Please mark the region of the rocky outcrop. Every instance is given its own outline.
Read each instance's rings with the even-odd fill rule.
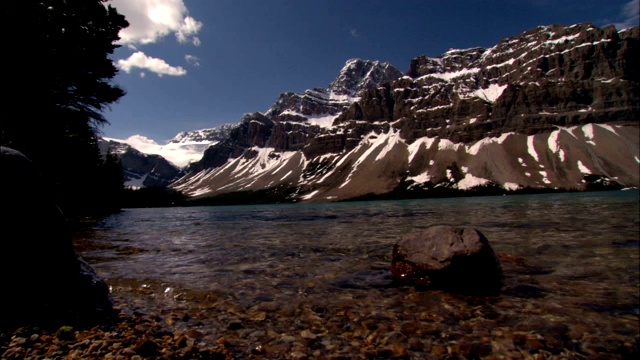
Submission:
[[[493,293],[500,290],[502,283],[502,270],[498,259],[485,236],[477,230],[469,227],[439,226],[433,226],[423,231],[406,235],[394,245],[392,256],[391,272],[395,281],[404,284],[426,286],[464,292],[481,293]]]
[[[0,281],[3,290],[0,311],[0,324],[4,326],[24,324],[86,324],[103,320],[112,314],[112,304],[108,288],[103,280],[73,250],[70,234],[63,215],[51,198],[32,163],[19,152],[0,146],[0,166],[3,172],[0,183],[3,212],[0,242]]]
[[[369,62],[348,62],[330,88],[309,90],[303,94],[286,93],[266,112],[247,115],[228,139],[209,149],[203,158],[172,186],[188,195],[202,198],[237,191],[261,191],[273,188],[288,188],[286,201],[332,201],[356,198],[445,196],[470,192],[493,194],[522,191],[611,189],[640,186],[638,119],[640,114],[640,79],[636,64],[640,58],[640,27],[617,32],[614,27],[598,28],[590,24],[578,24],[571,26],[542,26],[502,40],[490,48],[453,49],[435,58],[422,55],[412,60],[406,75],[385,83],[397,74],[390,70],[387,76],[368,76],[386,68],[381,64],[366,71]]]
[[[345,66],[335,80],[329,85],[329,92],[335,96],[340,96],[359,97],[364,90],[373,89],[383,84],[394,81],[403,75],[400,71],[388,63],[384,63],[377,61],[369,61],[358,59],[352,59],[347,61]]]

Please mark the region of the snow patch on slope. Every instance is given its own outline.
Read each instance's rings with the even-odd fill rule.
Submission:
[[[258,153],[254,158],[248,159],[241,157],[238,166],[231,174],[237,177],[243,177],[250,174],[264,174],[274,170],[275,173],[282,168],[283,163],[297,153],[295,152],[280,152],[277,158],[270,156],[276,150],[273,148],[264,148],[254,147],[250,149]]]
[[[560,148],[560,144],[558,139],[560,134],[562,130],[559,129],[559,130],[552,131],[548,139],[548,144],[549,148],[554,154],[557,153],[561,161],[564,162],[565,158],[565,156],[564,151]]]
[[[509,132],[510,133],[505,133],[498,137],[494,137],[484,138],[478,141],[471,146],[466,148],[467,153],[473,155],[477,155],[481,148],[489,144],[494,143],[501,144],[510,136],[515,133]]]
[[[476,177],[471,174],[467,173],[463,179],[458,182],[458,189],[465,190],[471,189],[471,188],[479,186],[486,185],[489,181],[489,180],[482,178]]]
[[[450,150],[457,151],[460,147],[464,146],[463,144],[459,143],[455,143],[447,139],[439,139],[438,146],[438,150]]]
[[[480,98],[488,102],[493,103],[499,98],[507,86],[506,84],[501,86],[497,84],[491,84],[488,88],[484,89],[478,89],[471,94],[476,97]]]
[[[356,161],[352,167],[351,170],[344,183],[338,187],[342,188],[348,184],[360,165],[377,149],[383,146],[385,147],[380,152],[384,154],[380,158],[380,153],[374,161],[376,161],[384,156],[401,138],[399,132],[395,132],[391,127],[388,133],[379,135],[372,131],[361,143],[365,143],[369,145],[369,147]]]
[[[386,136],[386,145],[376,157],[375,161],[382,159],[386,156],[388,152],[392,150],[395,145],[404,141],[400,135],[400,131],[394,132],[394,128],[392,126]]]
[[[503,188],[507,190],[514,191],[519,189],[520,187],[520,185],[516,183],[506,182],[503,184]]]
[[[584,165],[579,159],[577,162],[578,169],[579,169],[581,173],[586,174],[592,174],[591,170]]]
[[[423,144],[425,148],[428,149],[431,147],[436,138],[431,138],[426,137],[418,139],[408,146],[409,155],[408,162],[411,163],[414,158],[421,148],[422,148]]]
[[[465,177],[457,183],[457,188],[461,190],[467,190],[475,187],[480,186],[486,185],[490,181],[488,179],[480,178],[468,173],[469,172],[469,168],[465,166],[461,166],[461,170],[465,175]],[[447,174],[451,181],[450,173],[449,171]]]
[[[333,124],[333,121],[337,118],[339,114],[335,115],[325,114],[321,115],[319,115],[311,116],[307,117],[309,125],[310,124],[319,126],[323,128],[331,128]]]
[[[539,174],[543,177],[542,181],[546,184],[551,184],[551,182],[548,178],[547,172],[545,171],[539,171]]]
[[[594,141],[594,128],[593,124],[586,124],[588,125],[584,125],[582,128],[583,133],[586,138],[590,140],[586,141],[588,143],[595,146],[596,144]]]
[[[613,126],[606,124],[595,124],[598,126],[611,132],[616,135],[620,136],[613,127]]]
[[[527,145],[528,153],[537,161],[535,162],[539,162],[539,158],[534,146],[534,135],[531,135],[527,137]]]
[[[427,182],[430,181],[431,177],[427,171],[424,172],[418,175],[411,177],[407,177],[407,180],[422,184]]]
[[[417,79],[418,80],[430,77],[435,78],[441,79],[448,82],[456,78],[467,75],[471,74],[472,75],[478,73],[480,70],[480,68],[473,68],[469,69],[464,69],[457,71],[453,72],[439,73],[433,73],[422,76]]]
[[[314,197],[319,191],[320,190],[316,190],[308,194],[301,196],[301,199],[304,200],[308,200]]]

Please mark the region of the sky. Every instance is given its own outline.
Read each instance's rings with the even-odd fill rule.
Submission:
[[[265,112],[283,91],[299,92],[316,87],[328,87],[348,59],[357,58],[388,62],[406,73],[412,59],[423,54],[434,58],[452,48],[491,47],[503,38],[513,36],[540,25],[590,23],[600,27],[613,24],[619,29],[639,25],[640,0],[506,0],[498,1],[464,0],[455,1],[433,0],[111,0],[106,3],[114,7],[128,19],[130,26],[120,32],[120,46],[111,57],[119,72],[112,81],[128,93],[104,113],[110,124],[100,129],[103,137],[164,144],[180,132],[216,127],[226,123],[238,123],[244,113]]]

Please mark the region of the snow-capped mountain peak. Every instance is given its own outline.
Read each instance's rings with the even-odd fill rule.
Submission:
[[[217,127],[197,130],[180,132],[172,139],[167,142],[170,143],[180,143],[184,144],[189,143],[205,143],[212,144],[220,141],[226,138],[232,130],[238,126],[238,123],[228,123]]]
[[[347,61],[337,77],[330,85],[328,91],[332,99],[342,99],[357,98],[360,92],[383,83],[393,81],[403,76],[402,72],[398,70],[390,64],[384,62],[358,59],[356,58]]]
[[[326,88],[317,88],[309,89],[302,93],[285,92],[281,94],[276,101],[263,115],[274,120],[299,122],[326,127],[331,126],[333,120],[348,106],[359,99],[359,95],[362,91],[396,79],[402,76],[401,72],[390,64],[376,61],[357,59],[350,59],[345,64],[334,81]]]

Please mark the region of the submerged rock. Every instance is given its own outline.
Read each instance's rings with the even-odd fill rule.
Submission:
[[[477,230],[471,227],[433,226],[424,231],[408,234],[401,238],[395,245],[393,249],[391,270],[394,280],[399,283],[432,287],[468,293],[490,293],[499,291],[502,285],[502,270],[498,259],[485,236]]]
[[[7,326],[26,324],[84,323],[91,322],[112,314],[112,303],[107,285],[74,251],[69,230],[62,212],[53,201],[35,167],[22,153],[5,147],[0,147],[0,168],[3,174],[0,181],[0,198],[2,202],[2,212],[0,232],[0,282],[2,286],[2,297],[0,301],[0,325]]]

